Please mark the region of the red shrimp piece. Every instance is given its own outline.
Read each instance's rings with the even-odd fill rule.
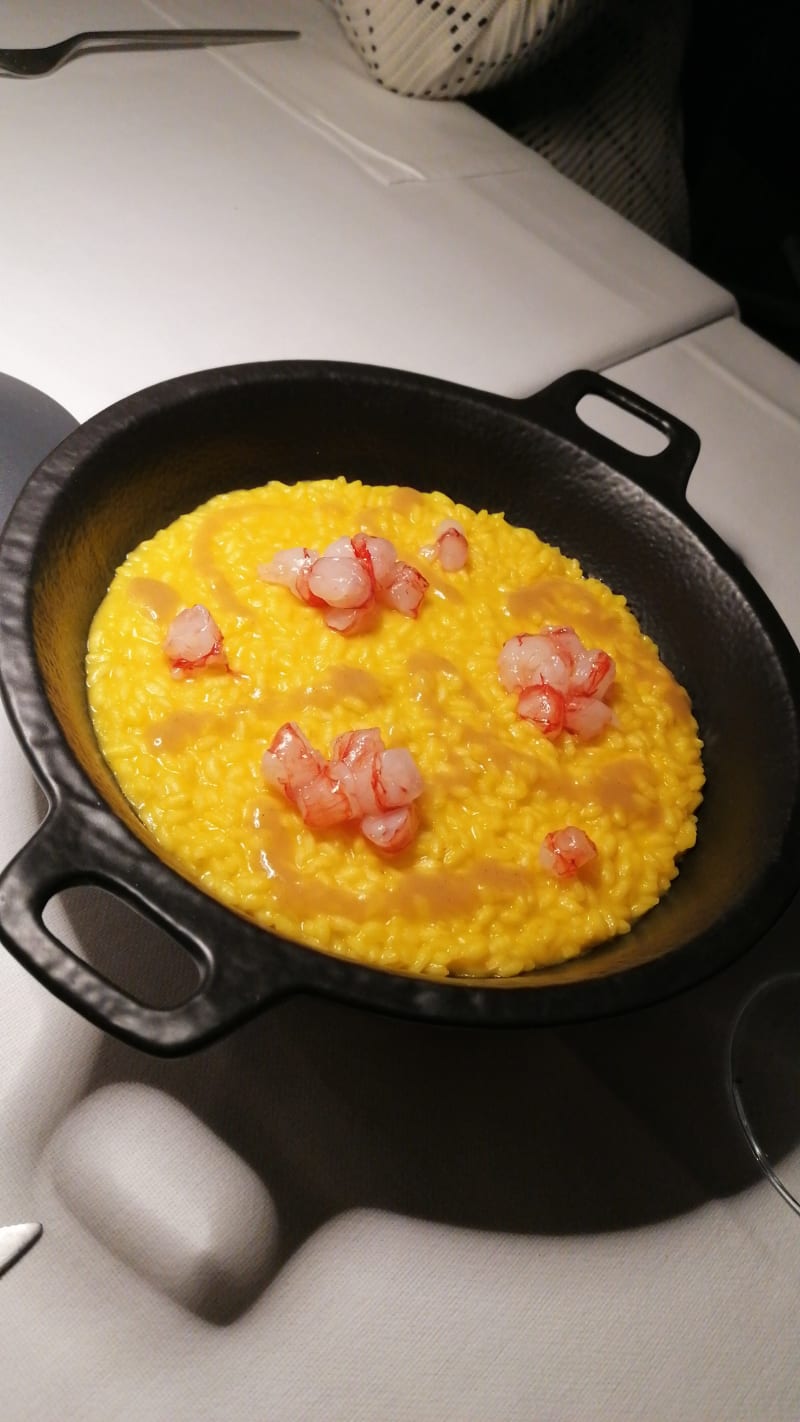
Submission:
[[[370,544],[367,536],[362,533],[356,535],[350,540],[352,555],[358,564],[365,572],[369,580],[371,596],[375,596],[377,581]]]
[[[331,750],[331,763],[344,763],[351,767],[365,763],[385,749],[380,731],[376,726],[343,733],[335,738]]]
[[[325,607],[322,615],[326,626],[344,636],[353,635],[367,630],[374,624],[375,616],[375,604],[371,601],[364,606],[352,609]]]
[[[178,676],[212,666],[227,668],[227,658],[223,650],[223,635],[207,608],[199,603],[178,613],[169,626],[162,648],[170,662],[173,675]]]
[[[325,759],[311,744],[295,722],[287,722],[279,729],[262,758],[262,771],[268,783],[281,788],[289,801],[299,810],[304,822],[316,828],[329,828],[354,818],[354,808],[348,797],[344,786],[335,780]]]
[[[376,583],[378,590],[388,585],[392,579],[397,562],[397,556],[395,548],[390,540],[374,535],[357,535],[353,541],[354,545],[357,539],[363,537],[366,551],[369,556]]]
[[[295,722],[288,722],[280,727],[262,758],[262,771],[268,783],[281,788],[291,802],[295,804],[298,791],[322,774],[325,768],[325,759],[310,743]]]
[[[565,729],[583,741],[595,738],[611,723],[613,716],[611,708],[597,697],[568,697],[565,702],[564,721]]]
[[[555,738],[563,728],[583,741],[596,737],[613,719],[613,713],[603,699],[612,686],[615,676],[615,663],[607,653],[599,649],[587,650],[571,626],[549,627],[542,633],[518,635],[507,640],[498,657],[498,674],[506,690],[519,690],[518,713],[538,726],[547,737]]]
[[[498,672],[502,683],[508,691],[520,690],[542,683],[562,693],[566,692],[570,681],[570,663],[561,655],[555,642],[547,633],[535,634],[523,633],[508,639],[502,648],[498,661]]]
[[[294,547],[276,552],[269,562],[260,564],[257,569],[258,577],[268,583],[288,587],[293,593],[296,589],[297,574],[310,557],[316,558],[317,554],[304,547]]]
[[[378,758],[376,777],[374,783],[375,798],[380,809],[389,810],[408,805],[422,794],[424,784],[421,774],[411,753],[406,748],[391,748],[383,751]]]
[[[397,559],[396,551],[393,544],[385,538],[363,533],[358,533],[352,537],[344,536],[339,537],[324,550],[324,556],[357,558],[368,568],[378,584],[389,580]]]
[[[408,847],[416,835],[419,819],[416,803],[411,804],[377,814],[364,817],[360,826],[362,834],[372,845],[388,854],[396,854]]]
[[[325,600],[316,594],[311,587],[311,576],[319,558],[313,552],[309,552],[309,556],[300,569],[297,576],[295,588],[295,594],[302,601],[311,607],[322,607],[326,606]]]
[[[410,752],[403,748],[385,749],[379,729],[374,727],[344,733],[335,739],[329,762],[314,748],[294,721],[282,725],[261,760],[266,781],[282,790],[310,828],[328,829],[357,820],[367,841],[388,853],[398,852],[412,841],[419,822],[415,802],[424,789],[423,779]]]
[[[524,719],[531,721],[548,739],[555,739],[564,728],[565,714],[565,700],[562,693],[545,683],[524,688],[520,693],[517,706],[518,714]]]
[[[309,590],[309,579],[311,571],[320,556],[315,550],[300,546],[277,552],[269,562],[258,566],[257,572],[260,578],[267,583],[287,587],[298,599],[312,606],[320,606],[324,603]]]
[[[402,561],[396,561],[390,581],[380,588],[381,600],[394,609],[411,618],[416,618],[429,583],[422,573],[412,566]]]
[[[323,556],[330,557],[354,557],[352,539],[348,536],[341,536],[336,539],[323,550]]]
[[[567,664],[571,671],[578,656],[585,651],[582,642],[572,627],[568,626],[546,627],[545,634],[552,642],[558,654]]]
[[[437,557],[444,571],[459,571],[467,564],[469,553],[469,545],[463,526],[455,520],[445,520],[437,527],[433,549],[434,556]]]
[[[394,545],[387,539],[358,532],[353,538],[342,536],[331,543],[320,556],[314,550],[298,547],[276,553],[269,563],[259,565],[258,574],[264,581],[285,586],[304,602],[323,609],[325,622],[333,630],[347,636],[366,629],[372,624],[368,617],[348,615],[370,610],[376,599],[409,617],[416,617],[429,582],[417,569],[397,559]]]
[[[384,753],[384,746],[380,732],[376,727],[345,733],[337,737],[332,745],[331,760],[332,772],[341,780],[353,805],[361,816],[377,812],[380,807],[375,788],[379,773],[380,758]]]
[[[558,877],[572,877],[597,856],[597,847],[584,831],[571,825],[547,834],[539,852],[540,863],[544,869]]]
[[[313,828],[330,829],[357,818],[356,809],[348,794],[345,784],[333,775],[330,766],[325,766],[319,775],[297,789],[295,796],[295,802],[305,823]]]
[[[424,781],[411,753],[405,748],[384,748],[380,733],[375,727],[368,730],[351,732],[337,738],[332,749],[332,772],[342,780],[351,799],[362,815],[399,808],[409,804],[423,793]]]
[[[570,695],[582,697],[595,697],[602,700],[610,689],[615,679],[616,669],[614,661],[606,652],[599,649],[586,650],[582,648],[575,658],[570,679],[569,689]]]
[[[351,538],[342,537],[330,545],[323,556],[347,560],[359,571],[350,575],[351,586],[355,589],[359,579],[362,593],[360,601],[352,606],[339,599],[338,603],[326,593],[325,585],[315,581],[315,590],[324,592],[331,607],[322,614],[327,626],[345,636],[351,635],[368,630],[374,623],[375,596],[392,580],[397,563],[395,549],[389,540],[361,533]]]
[[[313,564],[308,577],[309,590],[318,600],[319,604],[334,608],[349,609],[362,608],[373,599],[373,581],[363,564],[350,555],[342,557],[323,555]]]

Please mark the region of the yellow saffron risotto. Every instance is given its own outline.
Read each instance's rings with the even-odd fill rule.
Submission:
[[[99,744],[126,797],[167,857],[206,892],[266,928],[315,948],[387,969],[431,974],[511,976],[573,957],[626,930],[657,903],[677,873],[676,859],[694,844],[703,776],[699,736],[687,697],[619,595],[582,573],[578,563],[497,514],[473,511],[443,496],[334,478],[222,494],[136,547],[116,574],[90,628],[87,665],[88,699]],[[408,747],[424,776],[420,829],[410,848],[386,858],[349,825],[325,832],[308,828],[288,801],[262,779],[261,757],[279,727],[291,719],[326,757],[337,734],[376,725],[387,746]],[[371,630],[347,637],[327,628],[318,610],[259,578],[257,569],[279,551],[299,544],[321,550],[336,538],[361,531],[389,538],[400,558],[423,570],[431,582],[416,621],[384,607]],[[516,699],[499,682],[496,658],[509,636],[570,624],[587,647],[600,647],[614,657],[618,674],[608,698],[615,722],[593,741],[580,742],[565,732],[553,742],[516,714]],[[161,645],[177,611],[196,603],[206,605],[222,631],[232,674],[211,668],[175,678]],[[539,865],[539,848],[548,833],[570,824],[584,829],[597,847],[597,857],[573,878],[554,878]],[[458,519],[469,541],[469,564],[450,574],[419,556],[445,518]]]

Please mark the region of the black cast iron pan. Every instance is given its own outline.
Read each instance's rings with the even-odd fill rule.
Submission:
[[[180,378],[127,398],[74,431],[35,471],[18,500],[0,543],[0,679],[7,710],[50,804],[45,823],[0,878],[0,932],[7,947],[52,990],[95,1023],[139,1047],[164,1055],[188,1051],[209,1042],[286,994],[307,990],[396,1014],[453,1024],[552,1024],[581,1020],[647,1004],[702,979],[755,943],[788,905],[800,878],[800,655],[778,615],[742,564],[685,502],[685,488],[699,449],[698,437],[679,420],[591,371],[570,374],[529,399],[511,400],[411,374],[346,364],[292,362],[235,367]],[[209,899],[158,856],[99,755],[87,710],[82,666],[89,623],[116,567],[133,545],[221,490],[337,474],[366,481],[438,488],[473,507],[487,507],[534,529],[624,595],[675,674],[689,690],[705,744],[707,787],[696,846],[666,898],[630,934],[579,960],[509,981],[435,981],[362,967],[275,937]],[[107,981],[59,942],[42,921],[50,897],[76,883],[101,885],[138,909],[187,948],[201,969],[201,986],[186,1004],[166,1011],[145,1006]],[[669,445],[654,457],[635,456],[584,425],[575,406],[588,393],[597,393],[663,431]]]

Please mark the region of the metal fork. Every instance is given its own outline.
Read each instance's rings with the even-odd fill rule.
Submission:
[[[0,75],[21,78],[34,78],[49,74],[80,53],[89,51],[128,50],[159,48],[171,49],[294,39],[299,37],[300,31],[267,29],[184,29],[150,30],[132,30],[83,32],[48,46],[35,48],[0,48]]]

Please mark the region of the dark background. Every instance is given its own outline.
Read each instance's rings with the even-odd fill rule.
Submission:
[[[685,153],[690,196],[692,236],[690,258],[695,266],[733,292],[739,304],[743,321],[780,349],[800,360],[800,109],[798,71],[800,52],[800,7],[795,0],[765,0],[747,5],[729,0],[695,0],[684,75]]]

